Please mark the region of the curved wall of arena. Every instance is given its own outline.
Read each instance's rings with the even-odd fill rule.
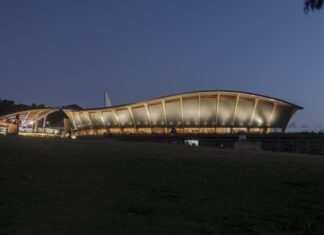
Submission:
[[[177,133],[192,134],[207,133],[211,134],[234,133],[238,132],[253,133],[283,132],[293,114],[302,107],[285,101],[269,97],[251,93],[232,91],[200,91],[167,96],[139,102],[105,108],[99,108],[75,111],[69,110],[64,110],[70,119],[74,128],[80,135],[111,134],[148,134],[152,133],[163,134],[169,133],[174,129]]]

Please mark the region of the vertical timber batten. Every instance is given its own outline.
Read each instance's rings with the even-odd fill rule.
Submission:
[[[164,112],[165,122],[165,127],[168,128],[168,124],[166,110],[165,100],[163,99],[161,100]]]
[[[72,125],[73,124],[75,129],[78,130],[78,127],[75,120],[73,111],[64,111],[67,115],[72,121]],[[47,116],[47,114],[45,119],[46,121]]]
[[[112,112],[117,122],[120,129],[120,131],[122,127],[121,127],[118,115],[116,110],[114,109],[113,108]]]
[[[83,130],[85,129],[84,126],[84,125],[82,121],[80,116],[80,112],[78,111],[79,112],[75,112],[74,115],[77,115],[80,121],[81,128],[79,129]]]
[[[34,124],[35,128],[34,132],[35,131],[36,134],[38,131],[38,118],[40,113],[42,113],[42,111],[38,111],[40,112],[37,112],[35,119],[35,123]]]
[[[257,107],[259,100],[258,98],[255,98],[254,108],[253,109],[251,117],[249,124],[250,128],[252,126],[253,118],[254,120],[255,111]]]
[[[144,107],[145,107],[146,113],[148,117],[149,124],[151,131],[152,134],[153,132],[151,121],[150,113],[149,112],[147,103],[143,103]]]
[[[239,99],[239,95],[237,95],[236,98],[236,100],[234,112],[233,116],[232,125],[234,128],[236,116],[238,103]]]
[[[198,97],[199,101],[198,105],[199,103],[199,114],[198,112],[199,118],[199,129],[201,126],[201,94],[199,93]]]
[[[219,92],[217,96],[217,100],[216,115],[216,128],[218,126],[218,122],[219,110],[220,97],[220,93]]]
[[[271,125],[274,114],[277,108],[277,102],[275,102],[273,106],[273,108],[270,115],[269,122],[267,125],[267,131],[266,131],[268,134]]]
[[[43,124],[43,128],[42,126],[43,130],[43,133],[45,133],[46,124],[47,116],[49,114],[45,114]]]
[[[26,115],[26,116],[23,122],[22,121],[22,126],[24,126],[27,121],[27,126],[28,124],[28,118],[31,112],[29,111]]]
[[[183,122],[184,118],[183,115],[184,117],[183,112],[183,100],[182,96],[180,96],[180,100],[181,112],[181,125],[183,129],[184,127],[184,123]]]
[[[90,129],[94,129],[93,122],[89,112],[88,111],[84,112],[86,113],[90,121],[90,125],[91,125]]]
[[[107,126],[104,120],[103,115],[101,110],[97,112],[100,117],[101,121],[102,119],[103,126],[106,130],[107,128]]]
[[[130,106],[128,106],[128,110],[130,114],[133,121],[133,125],[135,129],[136,127],[136,125],[132,110],[132,107]]]

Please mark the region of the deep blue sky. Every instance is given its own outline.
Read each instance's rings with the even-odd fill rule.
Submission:
[[[303,12],[303,0],[286,0],[262,1],[258,0],[212,1],[167,0],[156,1],[152,0],[142,1],[136,0],[96,1],[92,0],[58,1],[31,1],[0,0],[0,97],[24,103],[42,103],[53,106],[58,106],[75,103],[85,107],[97,107],[103,105],[103,90],[107,89],[114,105],[186,91],[210,89],[223,89],[249,91],[284,99],[304,106],[305,110],[298,112],[292,121],[300,125],[320,126],[324,124],[324,10],[306,15]]]

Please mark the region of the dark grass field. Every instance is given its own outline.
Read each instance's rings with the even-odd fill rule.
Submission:
[[[121,142],[98,140],[73,140],[12,137],[0,137],[0,234],[324,234],[324,156],[260,152],[243,152],[204,147],[194,148],[179,145]]]

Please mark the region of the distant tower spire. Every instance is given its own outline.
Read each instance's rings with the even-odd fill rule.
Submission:
[[[105,89],[104,96],[104,107],[111,107],[112,106],[111,101],[108,95],[106,90]]]

